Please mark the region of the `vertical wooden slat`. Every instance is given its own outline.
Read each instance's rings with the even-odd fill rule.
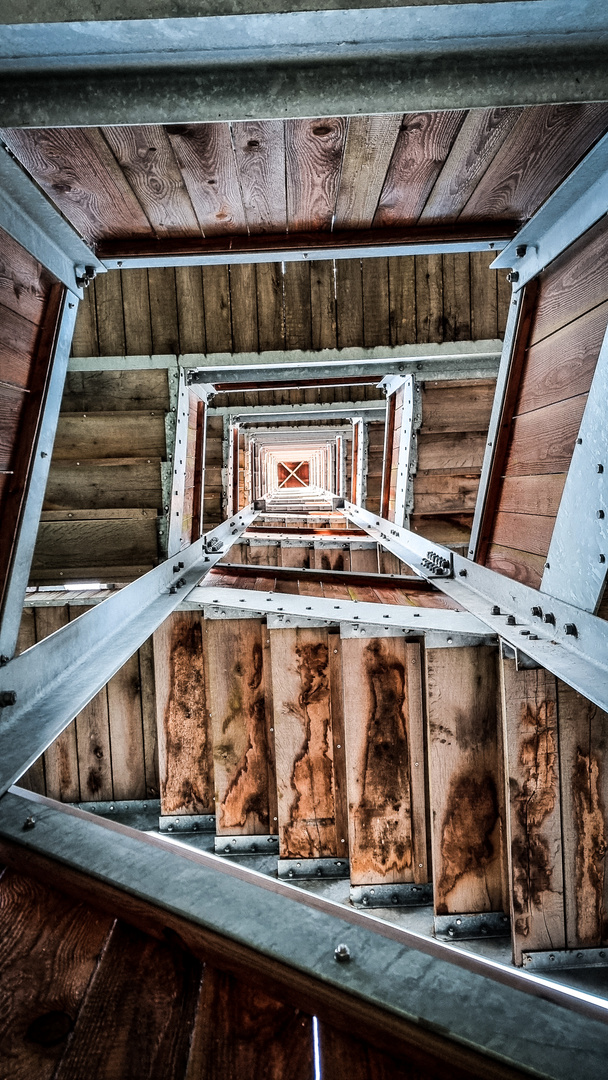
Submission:
[[[175,268],[171,267],[152,267],[148,271],[153,351],[157,354],[178,354],[180,350],[176,290]]]
[[[257,352],[259,347],[258,342],[258,322],[256,284],[256,267],[252,264],[237,264],[230,267],[230,287],[233,334],[233,347],[235,352]]]
[[[213,814],[213,762],[205,684],[203,649],[203,624],[201,612],[174,612],[154,633],[154,673],[159,751],[161,814],[166,815]]]
[[[124,315],[125,349],[127,355],[149,355],[153,353],[148,274],[146,268],[134,268],[121,273],[122,298]]]
[[[501,690],[506,758],[508,801],[507,833],[511,905],[513,959],[516,964],[522,964],[522,950],[561,949],[565,944],[565,919],[564,908],[558,729],[555,676],[542,669],[517,671],[513,660],[502,660]]]
[[[271,646],[280,854],[284,858],[319,858],[339,855],[341,846],[336,837],[332,721],[327,629],[322,628],[270,630]]]
[[[114,798],[118,800],[146,798],[146,785],[145,774],[139,664],[138,654],[136,652],[119,670],[107,684],[109,718],[112,753],[112,766]]]
[[[46,781],[46,793],[49,797],[64,801],[80,801],[80,794],[78,764],[78,753],[75,722],[72,722],[44,753],[44,766]],[[68,623],[69,619],[67,603],[64,607],[36,608],[36,639],[40,641]]]
[[[361,259],[336,260],[336,295],[337,317],[337,331],[338,349],[358,345],[363,339],[363,300],[361,266]]]
[[[228,266],[220,266],[204,266],[202,270],[206,324],[206,343],[208,352],[232,352],[232,337],[229,271]]]
[[[391,345],[410,344],[416,342],[416,257],[397,257],[393,256],[388,259],[389,271],[389,314],[391,338]]]
[[[221,620],[207,620],[205,628],[207,700],[212,702],[211,714],[216,802],[216,830],[219,835],[256,834],[276,833],[276,823],[271,821],[269,792],[274,784],[274,763],[267,730],[265,692],[269,672],[265,671],[262,636],[267,631],[261,620]]]
[[[281,263],[260,263],[255,266],[256,276],[259,350],[263,351],[284,348],[283,281]]]
[[[471,307],[469,253],[447,253],[443,255],[443,336],[445,341],[471,340]]]
[[[347,859],[349,852],[349,835],[345,727],[341,640],[338,629],[328,632],[328,651],[333,743],[334,747],[334,796],[337,848],[339,855]]]
[[[497,293],[497,271],[488,269],[495,256],[492,252],[471,252],[470,257],[471,281],[471,335],[474,340],[492,339],[497,337],[498,330]]]
[[[80,789],[80,800],[85,801],[95,801],[112,800],[113,790],[107,692],[105,685],[75,718]],[[69,617],[71,622],[90,609],[86,607],[69,607]]]
[[[140,646],[139,657],[144,755],[146,798],[158,798],[160,789],[159,780],[159,761],[156,713],[156,694],[154,674],[154,662],[153,639],[152,636]]]
[[[311,347],[316,350],[327,348],[336,348],[337,321],[336,312],[335,281],[335,265],[333,261],[315,261],[310,264],[311,296],[312,327],[311,334]]]
[[[99,275],[95,282],[95,293],[99,347],[100,356],[125,355],[125,339],[121,271],[115,270]]]
[[[426,847],[426,830],[414,841],[412,790],[413,770],[424,772],[424,753],[421,702],[419,645],[392,638],[350,639],[342,640],[342,659],[344,700],[348,799],[349,807],[351,883],[355,884],[394,883],[424,880],[425,857],[422,868],[414,867],[413,852]],[[415,821],[424,823],[424,796],[422,805],[417,808]],[[416,780],[417,797],[424,788]]]
[[[386,345],[390,344],[388,259],[384,258],[370,259],[366,258],[361,260],[363,300],[363,344],[367,347],[372,347],[378,345]]]
[[[202,268],[196,266],[175,268],[176,292],[180,353],[202,353],[206,352],[205,318],[202,277]]]
[[[421,343],[432,342],[439,342],[443,340],[443,264],[441,255],[421,255],[415,257],[416,261],[416,340]]]
[[[479,647],[426,649],[426,679],[434,892],[436,915],[503,910],[502,879],[502,843],[504,813],[500,798],[501,789],[497,748],[498,730],[496,668],[496,652],[492,647]]]
[[[284,270],[285,337],[285,349],[311,349],[311,291],[310,284],[311,272],[309,263],[286,262]]]

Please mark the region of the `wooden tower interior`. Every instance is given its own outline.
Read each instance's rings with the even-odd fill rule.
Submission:
[[[578,12],[562,1],[370,5],[246,3],[115,5],[8,3],[0,24],[0,994],[0,1080],[505,1080],[603,1077],[608,1046],[608,437],[608,16],[592,1]]]

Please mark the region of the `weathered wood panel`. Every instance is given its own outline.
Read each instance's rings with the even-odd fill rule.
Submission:
[[[343,682],[349,813],[351,880],[353,884],[389,883],[428,880],[426,853],[426,801],[424,795],[424,740],[422,720],[420,647],[398,638],[345,639],[341,642],[343,663]]]
[[[75,728],[77,761],[79,777],[80,800],[88,802],[112,800],[114,795],[107,687],[103,687],[75,718],[74,723]],[[70,606],[69,611],[69,620],[73,621],[88,610],[88,607]]]
[[[211,726],[213,745],[216,813],[217,817],[216,830],[219,835],[256,834],[277,833],[277,827],[270,812],[270,792],[275,786],[274,747],[267,711],[266,685],[271,673],[265,670],[263,636],[268,636],[261,620],[222,620],[207,620],[205,628],[207,699],[211,704]]]
[[[507,839],[513,956],[514,963],[522,965],[522,950],[544,950],[565,948],[565,926],[560,808],[559,749],[555,677],[542,669],[515,671],[515,661],[501,660],[501,692],[508,792]]]
[[[563,834],[565,922],[566,932],[565,945],[569,948],[605,946],[608,942],[608,876],[606,872],[606,862],[608,851],[608,715],[565,683],[557,682],[557,707],[559,722],[559,756],[561,779],[561,815]]]
[[[53,454],[55,459],[86,459],[157,458],[164,457],[166,444],[163,413],[155,410],[142,412],[98,413],[76,414],[66,413],[60,414]]]
[[[503,910],[503,852],[504,802],[498,737],[496,651],[490,647],[426,649],[426,684],[428,727],[430,796],[432,809],[432,849],[435,914],[467,913]]]
[[[49,797],[64,801],[80,801],[80,793],[76,725],[74,720],[58,737],[44,753],[44,769],[46,784],[46,793]],[[69,610],[67,606],[60,608],[50,607],[36,609],[36,641],[42,640],[69,623]]]
[[[158,730],[161,811],[163,815],[214,814],[214,794],[212,742],[206,694],[203,649],[203,621],[201,612],[176,612],[160,626],[154,635],[154,668]]]
[[[327,629],[270,630],[276,759],[280,853],[283,858],[316,858],[342,854],[336,831],[334,772],[334,748]]]
[[[112,750],[112,766],[114,797],[119,800],[135,799],[139,800],[147,798],[144,756],[140,674],[138,653],[135,653],[107,683],[108,712]]]

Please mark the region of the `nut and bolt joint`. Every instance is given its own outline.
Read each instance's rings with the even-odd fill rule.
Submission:
[[[541,618],[542,618],[543,615],[542,608],[536,605],[531,608],[531,613],[534,617]]]
[[[554,613],[548,612],[544,614],[543,619],[545,623],[555,625],[555,618]]]
[[[334,951],[334,959],[338,962],[344,963],[350,961],[351,957],[350,950],[348,946],[344,943],[339,943]]]
[[[565,623],[564,628],[565,634],[571,636],[578,636],[578,633],[576,625],[572,623]]]
[[[17,700],[17,696],[16,691],[12,690],[7,691],[0,691],[0,708],[9,707],[14,705]]]

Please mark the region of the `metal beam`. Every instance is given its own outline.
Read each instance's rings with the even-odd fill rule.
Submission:
[[[0,836],[5,857],[23,851],[23,862],[50,859],[116,890],[157,912],[159,926],[189,923],[195,936],[201,930],[207,947],[226,957],[237,948],[242,962],[273,962],[275,973],[283,975],[285,986],[304,980],[308,1001],[317,999],[320,1016],[330,1004],[355,1018],[365,1004],[380,1007],[391,1015],[397,1036],[406,1031],[415,1045],[415,1028],[436,1032],[437,1041],[447,1039],[457,1063],[461,1048],[474,1049],[501,1064],[558,1080],[596,1080],[602,1073],[606,1049],[606,1003],[598,998],[498,964],[446,943],[437,942],[377,918],[163,836],[148,834],[16,788],[0,803]],[[336,963],[337,944],[346,944],[350,962]],[[31,817],[35,827],[24,830],[24,822]]]
[[[77,296],[67,290],[63,298],[53,353],[49,361],[50,373],[37,431],[31,449],[31,465],[26,487],[26,492],[17,529],[0,620],[0,655],[11,658],[14,654],[20,627],[24,599],[28,583],[46,487],[59,415],[78,304]]]
[[[184,372],[182,368],[179,372],[179,380],[177,395],[173,446],[169,448],[171,464],[169,513],[168,514],[167,557],[171,558],[178,554],[182,545],[182,533],[188,442],[189,414],[189,390]]]
[[[3,71],[0,94],[3,123],[7,126],[65,126],[228,121],[242,119],[350,115],[599,100],[608,98],[606,10],[601,3],[571,4],[570,0],[520,0],[484,5],[482,19],[476,6],[465,4],[211,16],[205,17],[13,25],[4,29],[0,60]]]
[[[81,282],[87,266],[97,273],[105,269],[93,252],[9,152],[0,141],[0,226],[73,293],[82,298]]]
[[[608,211],[608,134],[592,149],[502,252],[492,264],[493,268],[515,268],[511,277],[515,290],[519,290],[529,281],[543,270]]]
[[[372,400],[366,400],[353,402],[303,403],[288,405],[269,405],[247,406],[240,408],[233,406],[209,406],[209,416],[228,416],[237,419],[255,418],[260,417],[267,419],[286,415],[292,418],[300,416],[305,420],[313,416],[325,416],[332,419],[335,414],[369,413],[380,410],[383,414],[385,410],[384,400],[380,398],[376,401]]]
[[[0,795],[4,792],[39,756],[158,626],[184,599],[258,514],[250,506],[178,554],[180,561],[168,560],[14,659],[0,670],[0,703],[4,703],[0,728]]]
[[[608,711],[608,623],[555,597],[531,588],[459,555],[447,548],[398,526],[347,502],[343,510],[344,515],[366,531],[372,537],[483,622],[491,631],[553,673],[603,709]]]
[[[608,567],[608,429],[606,411],[608,399],[608,330],[604,337],[559,506],[540,588],[541,592],[553,595],[588,612],[595,612],[603,595]]]

